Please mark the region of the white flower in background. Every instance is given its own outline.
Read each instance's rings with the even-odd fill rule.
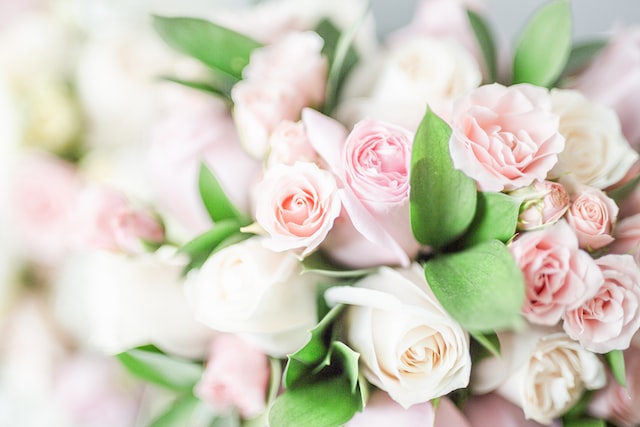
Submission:
[[[426,283],[422,268],[416,263],[409,268],[396,270],[382,266],[379,271],[355,283],[353,287],[332,287],[324,295],[330,305],[342,303],[349,305],[346,312],[346,337],[350,346],[360,354],[361,371],[368,381],[385,391],[397,402],[405,408],[439,397],[468,384],[471,366],[468,335],[442,308]]]
[[[134,257],[101,251],[79,251],[68,257],[62,265],[54,282],[56,315],[60,322],[79,342],[104,352],[114,354],[141,345],[152,344],[165,351],[186,357],[196,358],[204,355],[212,335],[211,331],[196,322],[184,296],[181,272],[185,265],[182,259],[175,256],[172,248],[164,247],[155,253]]]
[[[560,133],[565,139],[565,148],[558,156],[558,161],[550,173],[550,178],[556,178],[568,176],[579,183],[602,189],[615,184],[623,178],[638,158],[638,155],[623,136],[619,119],[614,110],[589,100],[578,91],[551,89],[552,111],[560,117],[559,129]]]
[[[511,332],[500,333],[501,358],[493,357],[483,359],[474,366],[474,374],[472,380],[472,389],[478,393],[484,393],[494,390],[499,394],[522,408],[527,419],[532,419],[543,424],[550,424],[554,418],[561,416],[577,402],[586,390],[592,390],[604,387],[606,380],[604,367],[596,355],[586,350],[577,342],[571,339],[564,333],[550,329],[536,328],[517,333]]]
[[[294,352],[304,344],[310,336],[308,331],[316,325],[316,283],[318,279],[314,274],[302,274],[302,266],[294,252],[275,252],[265,248],[261,238],[255,237],[222,249],[211,256],[199,270],[192,271],[188,276],[185,288],[188,300],[198,320],[215,330],[239,334],[263,350],[267,354],[279,356]]]

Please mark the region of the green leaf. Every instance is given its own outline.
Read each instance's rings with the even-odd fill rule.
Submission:
[[[475,182],[460,171],[455,169],[449,153],[449,141],[452,131],[447,124],[430,110],[427,110],[415,136],[412,154],[410,178],[410,202],[411,224],[414,235],[418,241],[435,249],[439,250],[457,238],[468,228],[474,217],[477,194]]]
[[[377,269],[373,268],[350,270],[337,267],[333,265],[322,256],[319,252],[316,252],[311,255],[306,257],[302,262],[303,274],[308,273],[314,273],[333,278],[359,278],[372,273]]]
[[[288,356],[288,361],[284,375],[284,385],[288,388],[293,388],[298,383],[304,380],[305,375],[313,371],[317,366],[323,362],[329,350],[330,333],[330,328],[343,309],[344,305],[335,305],[329,312],[311,331],[311,336],[307,344],[296,352]]]
[[[153,26],[166,43],[178,51],[195,58],[215,70],[221,71],[237,79],[242,79],[242,71],[249,61],[250,55],[253,50],[261,46],[259,43],[246,36],[203,19],[183,17],[169,17],[153,16]]]
[[[615,201],[618,206],[623,202],[626,197],[630,195],[640,182],[640,173],[627,182],[619,187],[607,192],[607,195]]]
[[[200,364],[187,360],[177,358],[160,353],[138,349],[132,349],[125,352],[119,353],[116,357],[131,374],[145,381],[176,391],[186,391],[191,392],[194,386],[200,379],[203,373],[203,368]]]
[[[564,69],[570,54],[572,39],[572,23],[570,5],[568,0],[556,0],[548,3],[538,10],[527,24],[516,48],[513,65],[513,83],[528,83],[539,86],[550,87],[557,79]]]
[[[521,306],[524,299],[524,279],[522,273],[506,246],[497,240],[482,243],[460,252],[442,255],[429,260],[425,265],[425,276],[429,285],[440,302],[453,318],[471,333],[487,333],[520,326],[522,322],[520,314]]]
[[[626,383],[625,364],[623,352],[620,350],[613,350],[606,354],[606,359],[612,373],[617,382],[623,387],[626,387]]]
[[[198,184],[201,199],[210,216],[214,222],[230,219],[234,219],[241,222],[245,225],[249,224],[250,220],[241,214],[229,200],[223,190],[217,179],[204,163],[201,163],[199,171]]]
[[[579,419],[568,419],[563,421],[563,427],[607,427],[606,421],[601,419],[587,418],[581,418]]]
[[[468,9],[467,12],[468,18],[482,52],[484,61],[487,68],[489,78],[492,83],[498,80],[497,58],[495,44],[495,42],[489,26],[482,16],[476,13],[472,10]]]
[[[331,357],[335,359],[342,368],[342,374],[347,380],[350,386],[351,393],[355,393],[358,385],[359,377],[358,363],[360,354],[356,352],[342,342],[338,341],[333,341],[331,344]]]
[[[483,349],[487,351],[489,355],[497,357],[501,357],[501,348],[499,340],[497,334],[493,333],[491,334],[471,333],[472,338],[481,345]]]
[[[325,41],[324,51],[329,59],[329,68],[327,85],[325,99],[325,103],[322,111],[327,114],[331,113],[337,104],[339,91],[345,79],[359,60],[359,56],[353,46],[353,42],[357,32],[364,18],[365,14],[364,12],[353,24],[349,30],[341,33],[335,25],[329,20],[324,20],[320,22],[317,28],[317,32]]]
[[[160,76],[160,79],[165,81],[174,83],[199,91],[214,95],[218,97],[224,101],[229,105],[231,104],[231,101],[229,92],[216,86],[212,82],[186,80],[171,76]]]
[[[512,238],[515,233],[519,214],[520,202],[514,198],[503,193],[485,192],[479,192],[477,196],[477,209],[472,223],[468,231],[463,237],[459,246],[466,247],[494,239],[506,242]]]
[[[216,416],[207,405],[192,394],[188,394],[179,398],[167,407],[164,412],[157,416],[149,425],[149,427],[183,427],[187,425],[190,427],[240,427],[240,421],[239,417],[235,412],[224,416]]]
[[[269,415],[269,427],[340,427],[350,420],[361,407],[361,397],[359,393],[352,393],[349,381],[341,376],[337,376],[299,388],[289,390],[278,397],[272,406]]]
[[[187,266],[186,271],[196,268],[200,268],[210,255],[217,249],[228,242],[233,236],[237,236],[233,242],[239,241],[249,236],[239,232],[240,224],[235,220],[224,220],[218,222],[208,231],[198,236],[180,248],[179,252],[189,255],[190,261]]]
[[[607,44],[607,40],[594,40],[592,41],[584,42],[576,44],[572,47],[567,63],[562,74],[566,76],[572,75],[578,72],[588,65],[592,60]]]

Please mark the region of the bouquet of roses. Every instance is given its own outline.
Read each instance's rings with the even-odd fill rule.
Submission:
[[[411,24],[389,35],[383,47],[375,43],[372,18],[364,3],[352,2],[343,10],[308,2],[263,3],[245,11],[216,15],[213,20],[154,15],[154,28],[168,45],[200,65],[163,78],[174,86],[146,154],[151,183],[157,190],[152,209],[135,203],[112,189],[84,184],[82,188],[66,174],[62,186],[73,189],[70,204],[82,220],[70,246],[104,250],[104,255],[78,253],[57,277],[62,295],[81,292],[90,269],[94,282],[111,289],[90,307],[113,307],[115,315],[71,329],[89,328],[91,342],[116,356],[133,376],[171,391],[173,399],[151,425],[355,427],[364,425],[511,426],[555,425],[578,426],[640,426],[640,358],[640,213],[637,202],[639,127],[634,112],[639,100],[640,31],[620,31],[610,39],[573,44],[570,2],[551,0],[529,19],[511,53],[496,44],[480,4],[442,0],[423,0]],[[136,325],[164,318],[169,321],[146,327]]]

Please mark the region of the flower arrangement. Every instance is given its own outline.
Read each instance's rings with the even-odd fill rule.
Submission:
[[[52,147],[23,156],[16,171],[16,232],[30,273],[51,284],[56,316],[66,334],[86,346],[114,355],[131,376],[166,391],[170,401],[150,416],[149,425],[356,427],[394,423],[404,426],[640,426],[638,368],[640,345],[640,212],[638,205],[640,127],[634,114],[639,108],[640,30],[628,29],[603,40],[574,44],[569,0],[550,0],[532,15],[510,51],[496,43],[480,3],[467,1],[423,0],[410,23],[378,45],[367,5],[355,0],[337,14],[334,7],[310,2],[273,2],[205,19],[155,14],[152,23],[159,37],[175,51],[175,67],[163,76],[162,108],[142,154],[151,195],[140,197],[134,179],[100,180],[100,157],[115,149],[104,144],[91,155],[73,139],[82,128],[74,121]],[[83,307],[79,314],[69,308],[80,299]]]

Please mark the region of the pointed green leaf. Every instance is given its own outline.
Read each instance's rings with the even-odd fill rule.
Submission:
[[[515,51],[513,66],[513,83],[528,83],[539,86],[550,87],[557,79],[564,69],[570,54],[572,39],[572,20],[569,0],[554,0],[541,7],[532,17],[526,26]]]
[[[479,343],[482,347],[489,355],[497,357],[501,357],[501,348],[499,340],[497,334],[494,333],[490,334],[475,333],[471,333],[471,335],[475,341]]]
[[[342,374],[347,380],[350,386],[351,393],[355,393],[358,385],[359,376],[358,363],[360,354],[356,352],[342,342],[338,341],[333,341],[331,344],[331,351],[332,355],[338,362],[342,369]]]
[[[358,278],[372,273],[376,270],[373,268],[350,270],[333,265],[318,252],[316,252],[308,256],[302,261],[303,273],[314,273],[333,278]]]
[[[190,261],[187,266],[186,271],[196,268],[200,268],[210,255],[217,249],[227,242],[234,236],[238,236],[232,242],[236,242],[249,236],[239,232],[240,226],[238,222],[234,220],[223,220],[215,224],[212,229],[198,236],[181,247],[178,251],[189,256]]]
[[[494,39],[489,26],[482,16],[476,13],[472,10],[468,9],[467,12],[468,18],[482,52],[484,61],[487,68],[488,76],[491,82],[495,82],[498,78],[497,59],[495,44]]]
[[[623,352],[620,350],[614,350],[606,354],[606,359],[613,375],[616,380],[622,387],[626,387],[626,383],[625,364]]]
[[[565,68],[562,74],[566,76],[572,75],[578,72],[588,65],[593,59],[607,44],[607,40],[594,40],[592,41],[584,42],[575,44],[572,48]]]
[[[524,279],[521,271],[506,246],[497,239],[477,245],[460,252],[442,255],[429,260],[425,265],[425,276],[429,285],[440,302],[450,315],[471,333],[487,333],[520,326],[522,322],[520,311],[524,297]]]
[[[269,417],[269,427],[341,427],[361,408],[361,397],[359,392],[352,393],[349,381],[341,376],[337,376],[287,391],[277,398],[270,410]]]
[[[414,235],[419,242],[431,246],[437,251],[457,238],[467,229],[474,217],[477,193],[475,182],[460,171],[455,169],[449,153],[449,141],[451,134],[451,129],[445,122],[428,109],[416,133],[412,152],[410,182],[410,202],[411,224]]]
[[[465,247],[495,239],[505,242],[512,238],[515,233],[519,214],[520,202],[514,198],[503,193],[483,192],[479,192],[477,196],[477,208],[475,216],[469,229],[460,242],[460,246]]]
[[[234,205],[230,202],[221,186],[215,176],[204,163],[201,163],[199,172],[198,183],[199,190],[202,201],[210,216],[214,222],[230,219],[241,220],[243,226],[248,225],[250,221],[237,210]]]
[[[211,68],[221,71],[237,79],[242,79],[242,71],[249,61],[250,55],[253,50],[261,46],[259,43],[246,36],[203,19],[183,17],[169,17],[153,16],[153,26],[167,44],[178,51],[195,58]]]
[[[182,359],[151,351],[147,351],[142,349],[133,349],[116,355],[118,359],[131,374],[145,381],[176,391],[191,391],[196,383],[199,381],[203,373],[203,368],[201,365],[191,361]]]
[[[199,91],[216,96],[225,102],[230,106],[231,102],[229,92],[222,89],[216,86],[210,82],[204,81],[186,80],[171,76],[160,76],[160,79],[165,81],[174,83]]]

